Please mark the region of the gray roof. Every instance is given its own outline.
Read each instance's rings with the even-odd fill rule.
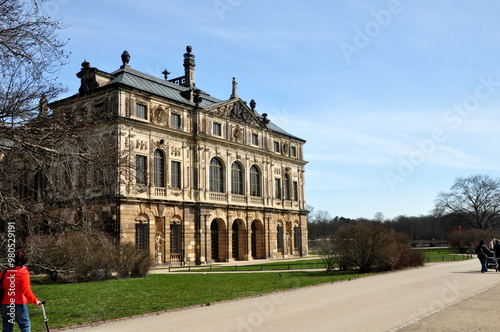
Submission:
[[[190,89],[188,87],[176,84],[167,80],[161,79],[133,69],[126,65],[110,74],[116,77],[107,85],[116,84],[122,84],[172,100],[193,106],[196,105],[182,96],[181,93]],[[226,100],[222,100],[211,96],[207,93],[201,90],[202,101],[200,106],[204,108],[227,102]],[[304,140],[289,133],[275,124],[271,122],[267,126],[267,128],[276,133],[303,141]],[[258,114],[257,115],[262,121],[262,117]]]
[[[181,93],[189,90],[191,88],[185,86],[179,85],[169,81],[158,78],[133,69],[128,65],[124,65],[119,69],[107,75],[115,77],[108,83],[100,88],[102,88],[116,84],[120,84],[144,91],[175,101],[192,106],[196,105],[184,97]],[[222,100],[211,96],[201,89],[201,93],[202,101],[199,107],[206,108],[213,107],[227,102],[230,100]],[[305,140],[290,134],[286,131],[275,124],[271,122],[269,122],[266,127],[273,132],[282,135],[305,142]],[[256,116],[262,121],[263,117],[254,110]],[[66,99],[78,97],[78,93],[72,96],[64,99]],[[51,103],[53,104],[61,102],[62,100]]]
[[[107,84],[109,85],[119,83],[141,90],[163,97],[193,106],[196,105],[182,96],[181,92],[189,90],[189,87],[182,86],[141,72],[133,69],[128,66],[125,66],[110,74],[117,77]],[[213,97],[201,90],[202,101],[200,107],[206,107],[216,103],[223,101]]]

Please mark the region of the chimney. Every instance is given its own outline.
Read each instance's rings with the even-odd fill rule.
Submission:
[[[195,63],[195,59],[194,61],[195,55],[190,51],[192,51],[192,47],[187,45],[186,49],[187,53],[184,54],[184,59],[185,77],[185,81],[184,85],[187,87],[193,88],[195,85],[194,71]]]

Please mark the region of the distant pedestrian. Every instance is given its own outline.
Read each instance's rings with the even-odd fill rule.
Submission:
[[[3,281],[4,294],[2,299],[0,308],[2,319],[3,332],[12,332],[15,321],[19,326],[21,332],[30,332],[30,322],[27,305],[27,301],[39,307],[41,303],[31,291],[30,279],[28,269],[25,265],[28,259],[27,255],[23,250],[19,249],[15,251],[15,267],[2,272],[2,275],[5,274]]]
[[[495,242],[494,247],[494,251],[495,259],[497,262],[497,266],[500,259],[500,240],[497,239]]]
[[[481,273],[484,273],[488,271],[487,266],[487,258],[488,256],[492,256],[492,253],[487,247],[484,243],[484,240],[480,240],[479,245],[477,246],[475,251],[477,256],[481,263]]]

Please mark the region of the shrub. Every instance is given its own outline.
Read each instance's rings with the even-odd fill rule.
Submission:
[[[46,272],[53,282],[75,282],[105,280],[111,278],[112,269],[113,269],[112,259],[114,248],[110,239],[102,232],[89,230],[85,232],[81,231],[72,231],[60,233],[53,235],[45,235],[32,237],[30,244],[32,249],[31,260],[32,264],[42,272]]]
[[[331,271],[335,268],[335,264],[337,260],[334,248],[334,244],[332,240],[328,238],[329,239],[321,239],[318,244],[319,249],[319,253],[325,266],[327,272]]]
[[[117,272],[118,278],[143,277],[147,275],[151,262],[149,251],[137,249],[133,244],[125,244],[116,248],[107,234],[101,231],[90,230],[88,231],[72,231],[60,233],[53,235],[33,236],[30,242],[32,254],[30,259],[32,268],[39,272],[46,273],[53,282],[78,282],[106,280],[112,278],[113,272]]]
[[[350,266],[358,268],[361,273],[366,273],[371,271],[377,265],[383,265],[387,264],[388,257],[387,252],[391,245],[393,240],[388,229],[381,225],[367,222],[361,222],[354,225],[349,225],[341,227],[336,234],[335,239],[335,251],[346,268]]]
[[[331,254],[337,262],[341,270],[346,270],[350,268],[356,268],[362,273],[370,272],[374,269],[385,270],[399,269],[407,267],[423,265],[424,257],[422,253],[409,248],[410,239],[406,235],[398,233],[392,233],[385,227],[381,224],[365,222],[364,221],[353,225],[342,226],[335,235],[330,246]]]
[[[149,270],[151,263],[151,258],[149,252],[150,251],[137,249],[132,243],[127,243],[116,249],[114,257],[114,263],[115,269],[119,278],[140,277],[145,277]]]

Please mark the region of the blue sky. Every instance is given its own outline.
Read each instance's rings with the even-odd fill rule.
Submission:
[[[324,210],[335,216],[372,218],[379,211],[388,219],[401,215],[416,216],[430,213],[437,192],[449,189],[456,177],[482,173],[498,178],[500,167],[500,3],[489,1],[444,0],[440,1],[380,1],[340,0],[333,1],[261,0],[154,0],[144,1],[116,0],[50,0],[45,3],[46,12],[63,20],[69,26],[59,34],[62,39],[70,38],[66,49],[71,52],[70,62],[62,70],[59,80],[74,94],[80,84],[75,75],[84,59],[103,71],[115,71],[121,64],[120,54],[128,49],[132,68],[160,77],[163,70],[168,69],[172,78],[183,75],[182,63],[186,45],[191,45],[196,56],[196,85],[221,100],[230,98],[232,77],[236,77],[239,96],[244,100],[255,99],[259,113],[267,113],[274,122],[292,134],[305,139],[306,179],[306,201],[317,210]]]

